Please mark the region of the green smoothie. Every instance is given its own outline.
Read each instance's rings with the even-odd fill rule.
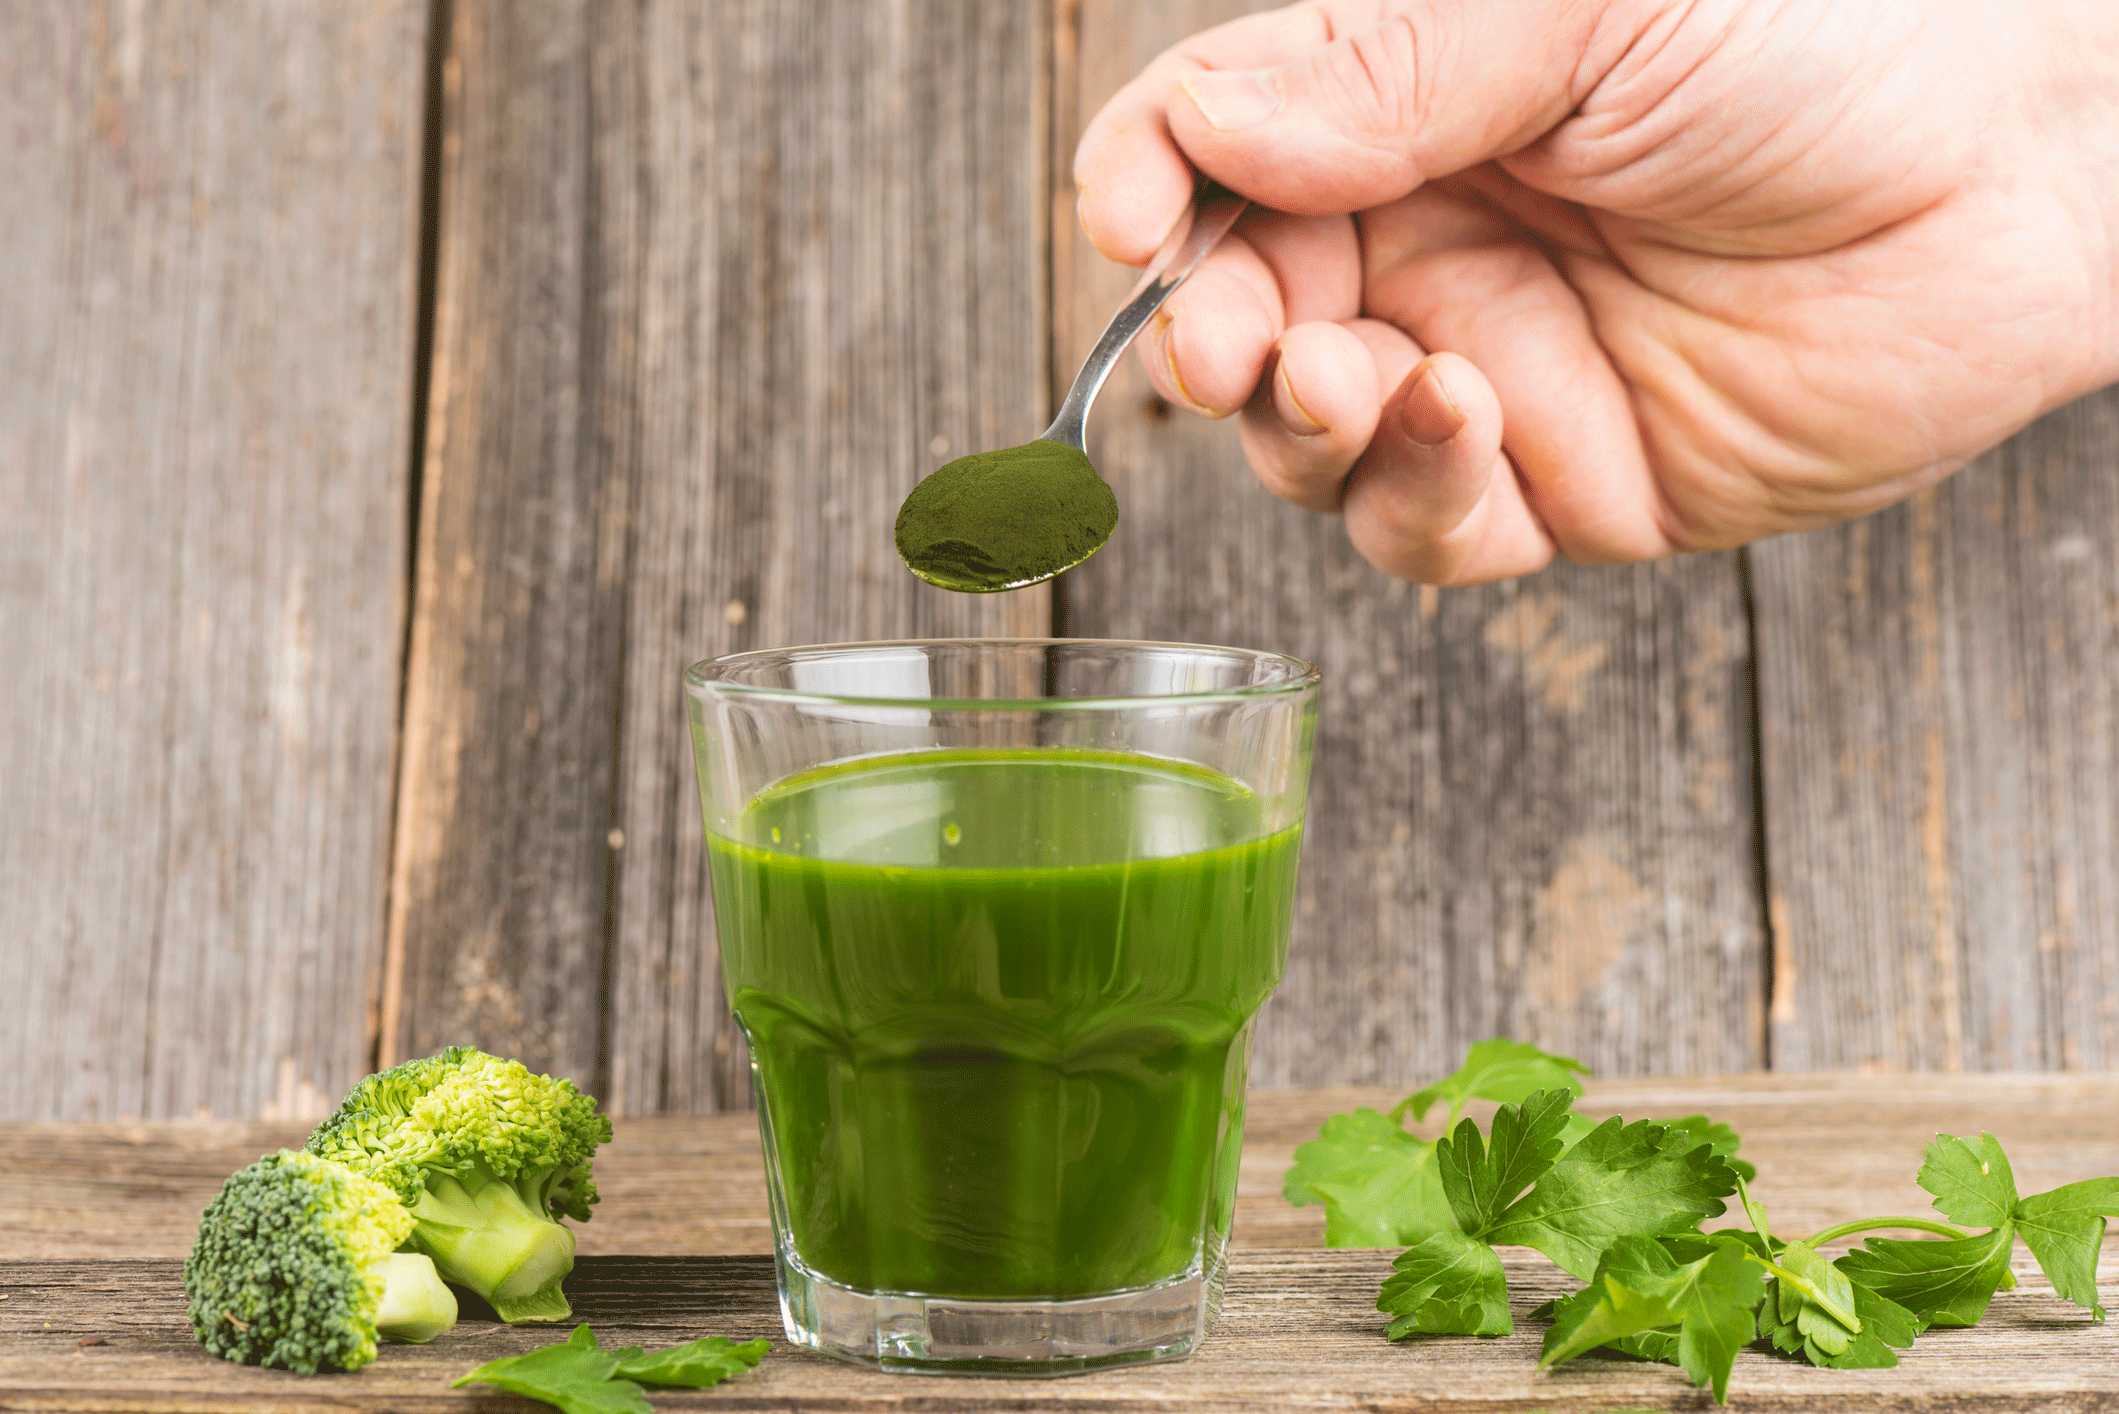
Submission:
[[[1301,827],[1265,830],[1257,797],[1227,777],[1160,758],[1059,749],[929,751],[843,763],[786,779],[755,799],[727,835],[707,833],[727,988],[757,1064],[768,1147],[799,1261],[817,1274],[858,1290],[1001,1299],[1066,1298],[1138,1287],[1181,1276],[1225,1237],[1234,1196],[1250,1019],[1283,974]]]

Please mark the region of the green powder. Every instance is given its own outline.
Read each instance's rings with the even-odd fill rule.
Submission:
[[[1082,451],[1062,443],[1041,439],[1017,447],[980,453],[951,461],[922,481],[902,505],[894,527],[896,548],[912,572],[929,583],[958,592],[993,592],[1045,580],[1092,555],[1114,531],[1119,515],[1115,498]]]

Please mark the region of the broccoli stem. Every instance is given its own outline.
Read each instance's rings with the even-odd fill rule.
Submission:
[[[454,1294],[440,1277],[431,1258],[420,1252],[394,1252],[381,1260],[385,1286],[376,1317],[377,1333],[387,1339],[411,1343],[425,1343],[453,1327],[458,1318],[458,1305]]]
[[[574,1234],[548,1214],[533,1207],[518,1188],[480,1163],[464,1174],[431,1174],[425,1191],[411,1209],[417,1222],[404,1247],[430,1256],[442,1277],[471,1289],[490,1303],[504,1322],[564,1320],[572,1313],[559,1285],[572,1268],[575,1246]]]

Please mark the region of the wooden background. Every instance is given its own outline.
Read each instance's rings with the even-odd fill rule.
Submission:
[[[579,1078],[623,1114],[713,1111],[749,1103],[724,1015],[677,679],[688,661],[745,647],[906,634],[1053,633],[1226,641],[1310,656],[1329,679],[1291,973],[1261,1021],[1254,1078],[1263,1085],[1413,1082],[1496,1031],[1575,1053],[1608,1074],[1787,1069],[2098,1069],[2119,1056],[2119,394],[2065,408],[1939,489],[1865,523],[1730,554],[1437,593],[1387,581],[1346,550],[1336,524],[1276,504],[1244,472],[1230,429],[1169,415],[1130,366],[1104,395],[1092,431],[1127,517],[1112,547],[1052,590],[973,600],[926,591],[897,567],[887,533],[898,498],[948,456],[1029,437],[1131,276],[1099,261],[1074,223],[1068,156],[1085,115],[1159,48],[1242,7],[1227,0],[377,1],[313,7],[266,0],[29,1],[0,10],[0,184],[10,211],[0,317],[0,1118],[315,1117],[371,1065],[469,1040]]]

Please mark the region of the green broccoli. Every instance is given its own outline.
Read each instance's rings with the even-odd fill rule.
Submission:
[[[423,1343],[456,1324],[457,1301],[425,1255],[393,1252],[413,1227],[413,1219],[390,1189],[326,1158],[284,1151],[261,1159],[230,1177],[206,1210],[183,1272],[191,1322],[202,1346],[229,1360],[314,1374],[321,1368],[353,1370],[375,1359],[378,1336]]]
[[[395,1190],[417,1220],[404,1246],[432,1257],[443,1278],[475,1290],[506,1322],[558,1321],[572,1314],[560,1284],[572,1268],[576,1240],[555,1214],[586,1220],[598,1196],[589,1171],[595,1148],[611,1139],[611,1124],[571,1082],[533,1074],[520,1063],[453,1046],[433,1057],[407,1062],[361,1081],[307,1142],[308,1152],[339,1160]]]

